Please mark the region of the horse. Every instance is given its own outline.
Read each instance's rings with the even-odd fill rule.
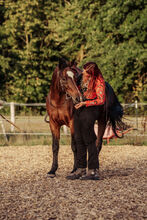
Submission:
[[[82,98],[82,97],[77,86],[75,82],[76,75],[78,75],[76,71],[71,69],[72,66],[74,66],[74,63],[69,63],[62,59],[59,62],[59,64],[55,69],[53,73],[52,78],[50,89],[46,99],[46,106],[47,114],[44,121],[49,122],[50,128],[52,135],[52,144],[53,160],[51,169],[48,173],[49,177],[54,177],[56,171],[58,167],[58,153],[59,149],[60,131],[61,126],[65,125],[69,127],[70,128],[71,138],[71,147],[74,154],[74,162],[73,173],[76,169],[76,150],[74,138],[74,131],[73,118],[74,104],[78,103]],[[48,114],[49,118],[49,121],[46,120]]]
[[[71,146],[74,156],[74,163],[72,172],[76,171],[76,144],[74,138],[74,122],[73,118],[74,112],[74,105],[82,100],[82,96],[77,86],[78,77],[81,76],[82,71],[80,70],[74,62],[69,63],[65,60],[61,60],[58,65],[55,69],[53,74],[51,83],[50,90],[46,99],[46,109],[50,120],[49,121],[50,128],[52,135],[52,146],[53,158],[51,170],[47,173],[51,177],[55,177],[58,166],[59,138],[60,140],[60,129],[62,125],[66,125],[70,128],[71,136]],[[95,119],[98,121],[98,132],[96,144],[97,145],[98,157],[102,147],[103,136],[106,128],[107,124],[111,125],[114,133],[119,139],[124,135],[118,136],[117,129],[121,130],[125,129],[125,125],[122,121],[123,112],[123,108],[119,102],[117,97],[115,94],[113,89],[110,84],[106,82],[106,101],[104,105],[99,108],[99,106],[95,106],[94,108],[97,108],[97,111],[100,111],[100,117]],[[45,117],[45,121],[48,122],[46,119]]]

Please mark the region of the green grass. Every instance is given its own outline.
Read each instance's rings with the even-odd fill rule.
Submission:
[[[110,140],[109,145],[135,145],[140,146],[144,145],[147,146],[147,137],[143,136],[125,136],[124,138],[120,139],[119,138],[115,139],[115,138]],[[104,141],[105,143],[106,145],[106,141]]]
[[[12,145],[17,146],[28,145],[26,146],[41,145],[51,145],[52,143],[52,137],[51,135],[47,136],[37,135],[10,135],[6,136],[8,137],[8,143],[2,134],[1,136],[0,134],[0,146],[7,146]],[[65,136],[61,136],[60,140],[60,144],[63,145],[70,145],[71,143],[71,139],[69,135],[67,136],[63,135]]]
[[[8,145],[20,146],[25,145],[29,146],[40,145],[51,145],[52,143],[52,139],[51,135],[47,136],[37,135],[9,135],[8,137],[8,141],[7,143],[3,135],[0,135],[0,146],[10,146]],[[108,145],[137,145],[141,146],[142,145],[146,145],[147,147],[147,137],[143,136],[125,136],[124,138],[120,139],[118,138],[110,139],[110,141]],[[66,136],[65,135],[61,135],[60,141],[60,145],[69,145],[71,144],[71,140],[70,135]],[[107,145],[107,141],[105,140],[103,140],[103,145]]]
[[[45,133],[50,134],[50,135],[41,135],[43,134],[37,135],[26,135],[28,134],[22,135],[8,135],[8,141],[7,143],[3,135],[0,135],[0,146],[9,145],[20,145],[18,146],[25,145],[51,145],[52,143],[52,139],[51,135],[50,131],[49,124],[44,122],[44,116],[17,116],[15,122],[16,125],[22,129],[22,132],[27,133]],[[142,117],[138,118],[138,130],[135,131],[133,130],[128,133],[129,136],[125,135],[126,136],[122,139],[111,139],[109,145],[124,145],[128,144],[135,145],[147,145],[147,136],[147,132],[145,128],[145,119],[146,118]],[[71,141],[70,142],[70,137],[69,128],[68,131],[69,136],[61,135],[60,142],[61,145],[70,145]],[[11,126],[8,122],[4,121],[3,122],[6,132],[6,133],[10,133],[11,131]],[[127,122],[130,123],[134,122],[135,123],[130,126],[135,128],[136,124],[136,118],[134,117],[129,117],[125,117],[131,120]],[[103,145],[107,144],[105,139],[103,143]],[[63,134],[63,128],[61,128],[61,134]],[[2,132],[1,127],[0,125],[0,132]],[[15,130],[16,132],[20,132],[16,129]],[[139,135],[143,135],[144,133],[144,136],[136,136]],[[6,118],[10,119],[9,117]],[[144,129],[145,131],[142,130]]]

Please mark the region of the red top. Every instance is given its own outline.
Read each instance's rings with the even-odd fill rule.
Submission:
[[[90,106],[99,105],[103,105],[105,102],[106,97],[105,96],[105,82],[103,76],[100,74],[98,78],[95,79],[95,84],[94,89],[89,91],[89,88],[90,82],[89,82],[87,90],[84,93],[83,91],[83,95],[85,99],[86,103],[86,107]]]

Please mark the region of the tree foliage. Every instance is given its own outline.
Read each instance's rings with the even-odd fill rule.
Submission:
[[[0,9],[0,94],[1,98],[7,101],[28,102],[44,102],[49,88],[53,71],[58,62],[58,58],[63,56],[68,58],[69,60],[76,59],[80,67],[86,62],[91,60],[96,62],[102,71],[105,78],[113,87],[121,102],[132,101],[137,98],[140,101],[146,101],[146,92],[147,88],[146,77],[146,31],[147,23],[146,21],[147,7],[144,0],[85,0],[78,1],[62,0],[51,1],[45,0],[8,0],[1,2]]]

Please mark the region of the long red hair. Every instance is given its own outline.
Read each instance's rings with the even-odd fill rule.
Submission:
[[[90,82],[88,90],[90,90],[94,89],[95,85],[95,82],[96,78],[102,79],[100,78],[102,77],[103,79],[102,74],[100,70],[95,62],[89,62],[85,64],[84,63],[83,69],[84,67],[84,71],[85,69],[87,73],[92,76]]]

